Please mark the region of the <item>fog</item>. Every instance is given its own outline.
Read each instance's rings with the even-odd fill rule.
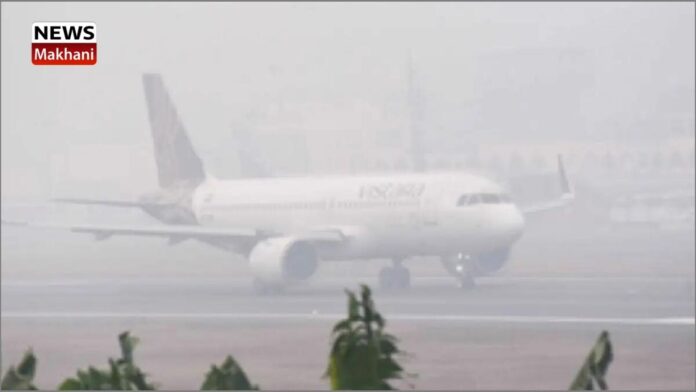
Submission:
[[[411,65],[419,98],[418,123],[424,132],[425,151],[448,156],[471,154],[481,143],[514,144],[521,153],[536,146],[567,142],[596,143],[617,149],[637,145],[690,144],[694,134],[694,67],[693,4],[683,3],[661,4],[406,4],[227,4],[3,4],[2,91],[2,198],[42,201],[58,192],[92,193],[94,186],[73,184],[67,190],[60,183],[115,177],[114,181],[104,181],[101,191],[135,194],[154,186],[154,171],[140,73],[162,72],[195,145],[212,173],[223,178],[237,175],[238,158],[230,153],[233,130],[246,130],[263,142],[277,173],[334,172],[364,171],[375,166],[406,165],[411,114],[409,104],[409,69]],[[98,65],[93,67],[35,67],[27,58],[31,23],[44,20],[90,20],[98,27]],[[309,157],[294,157],[282,148],[290,142],[303,147]],[[693,161],[693,148],[682,159]],[[569,164],[583,166],[568,156]]]
[[[421,158],[427,171],[474,171],[504,183],[520,206],[558,197],[556,156],[562,154],[576,199],[567,209],[528,219],[525,233],[502,270],[482,280],[473,292],[459,292],[453,279],[427,257],[408,261],[415,281],[409,293],[376,292],[377,305],[398,320],[392,326],[413,354],[406,367],[420,374],[416,388],[468,389],[565,388],[600,329],[610,329],[622,354],[612,369],[616,388],[685,389],[694,388],[694,257],[695,16],[693,3],[324,3],[2,3],[1,91],[2,219],[34,221],[138,225],[158,223],[138,209],[57,205],[49,200],[66,196],[129,201],[157,189],[157,173],[141,76],[147,72],[161,73],[205,170],[222,180],[248,176],[239,149],[245,149],[275,176],[349,175],[413,171]],[[296,322],[234,319],[243,312],[334,314],[344,312],[343,288],[366,282],[375,285],[382,262],[322,264],[310,282],[277,299],[258,299],[250,292],[251,273],[244,259],[192,240],[171,247],[164,239],[118,237],[101,242],[76,233],[2,226],[2,371],[30,344],[47,357],[38,377],[45,389],[87,362],[103,363],[121,329],[131,329],[144,339],[143,363],[167,388],[194,388],[207,365],[232,351],[265,388],[316,389],[329,385],[320,379],[326,348],[309,335],[328,336],[329,324],[314,320]],[[97,24],[98,61],[95,66],[33,66],[30,59],[31,24],[40,21],[89,21]],[[403,316],[422,313],[463,317],[554,316],[582,319],[577,324],[499,322],[489,331],[480,321],[419,324]],[[229,320],[168,320],[151,314],[222,311]],[[637,318],[687,320],[686,326],[630,324]],[[173,360],[190,343],[202,348],[188,357],[196,370]],[[145,315],[96,321],[88,317],[94,311]],[[42,311],[79,315],[85,324],[67,327],[68,315],[48,319]],[[299,358],[287,342],[309,340],[307,358]],[[181,336],[182,348],[170,348],[162,337]],[[301,377],[291,383],[280,367],[293,368]],[[539,348],[548,344],[558,349],[553,355]],[[284,342],[263,343],[271,334]],[[547,369],[545,379],[533,377]]]

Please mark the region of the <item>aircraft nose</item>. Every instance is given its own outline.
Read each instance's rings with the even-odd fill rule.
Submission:
[[[507,213],[502,226],[502,230],[507,238],[510,242],[514,242],[518,240],[521,236],[524,230],[525,222],[524,217],[521,211],[514,205]]]

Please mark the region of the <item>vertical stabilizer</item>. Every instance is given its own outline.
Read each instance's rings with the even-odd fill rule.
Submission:
[[[143,74],[143,82],[147,105],[157,167],[159,184],[161,188],[171,188],[179,186],[195,186],[204,180],[205,176],[202,162],[195,152],[171,99],[164,85],[161,75],[157,74]]]

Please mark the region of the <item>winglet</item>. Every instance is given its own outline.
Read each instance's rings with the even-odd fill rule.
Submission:
[[[562,194],[562,199],[566,199],[566,200],[574,198],[574,192],[571,185],[566,172],[562,156],[560,153],[557,157],[558,165],[558,172],[559,178]]]
[[[561,190],[560,198],[550,201],[544,202],[534,205],[530,205],[525,207],[521,207],[522,212],[527,215],[554,209],[562,208],[568,205],[574,200],[575,196],[572,186],[567,176],[562,157],[559,153],[557,157],[558,167],[558,173]]]

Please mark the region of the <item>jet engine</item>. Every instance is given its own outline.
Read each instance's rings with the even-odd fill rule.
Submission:
[[[252,272],[257,280],[267,285],[278,285],[291,282],[304,280],[313,275],[318,265],[318,257],[315,249],[309,242],[290,237],[276,237],[259,242],[252,250],[249,257],[249,261]]]

